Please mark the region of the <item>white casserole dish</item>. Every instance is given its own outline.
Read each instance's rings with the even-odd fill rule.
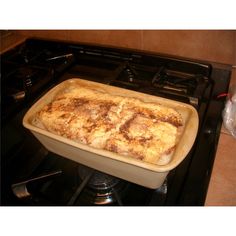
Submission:
[[[41,143],[50,151],[59,155],[90,167],[103,172],[152,189],[160,187],[163,183],[169,171],[173,169],[182,162],[190,150],[195,140],[197,134],[199,121],[197,111],[191,105],[155,96],[145,94],[125,89],[80,79],[74,78],[63,82],[53,88],[37,101],[28,111],[24,117],[23,122],[24,127],[30,130]],[[158,165],[145,162],[126,156],[122,156],[112,152],[91,147],[68,139],[39,128],[31,124],[31,121],[36,113],[40,110],[47,104],[51,102],[56,94],[71,85],[72,83],[76,83],[77,85],[121,96],[137,98],[145,102],[156,102],[165,106],[173,108],[181,114],[184,121],[183,131],[180,137],[170,162],[165,165]]]

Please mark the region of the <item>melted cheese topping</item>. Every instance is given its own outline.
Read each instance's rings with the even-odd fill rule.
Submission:
[[[178,130],[183,124],[182,116],[174,109],[151,103],[145,103],[138,99],[132,98],[126,98],[121,96],[117,96],[90,89],[79,87],[71,87],[66,89],[63,93],[58,94],[51,103],[47,104],[42,110],[37,113],[36,118],[33,123],[39,127],[43,128],[53,133],[93,147],[107,150],[155,164],[165,164],[168,162],[177,142]]]

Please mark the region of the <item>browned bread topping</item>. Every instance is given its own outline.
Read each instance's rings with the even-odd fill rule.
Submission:
[[[81,143],[97,148],[106,150],[152,163],[157,164],[164,164],[168,163],[177,143],[179,133],[183,124],[183,120],[180,114],[173,109],[154,103],[145,103],[138,99],[118,96],[83,87],[72,86],[55,96],[52,102],[43,107],[36,115],[33,124],[55,134],[62,136],[75,141]]]

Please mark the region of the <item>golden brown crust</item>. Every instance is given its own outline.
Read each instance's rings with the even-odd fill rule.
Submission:
[[[72,86],[56,96],[52,102],[43,107],[36,115],[36,125],[49,131],[56,134],[93,147],[108,150],[123,155],[125,155],[148,162],[156,164],[166,164],[175,148],[177,140],[178,132],[183,123],[182,117],[178,112],[171,108],[165,107],[159,104],[151,103],[145,103],[138,99],[112,95],[107,93],[86,88]]]

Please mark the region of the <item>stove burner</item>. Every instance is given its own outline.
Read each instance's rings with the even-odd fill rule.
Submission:
[[[152,80],[152,82],[153,86],[157,88],[162,89],[173,91],[178,93],[187,94],[193,94],[196,87],[200,85],[201,84],[205,83],[204,77],[201,75],[194,75],[175,71],[166,69],[162,66],[154,76]]]
[[[120,182],[120,179],[114,177],[103,173],[101,172],[96,171],[92,176],[89,181],[88,184],[89,187],[95,190],[104,190],[113,188],[116,184]],[[85,166],[80,165],[78,169],[79,175],[82,180],[84,180],[87,175],[91,172],[91,169]]]
[[[119,205],[123,205],[121,199],[123,196],[127,187],[127,183],[124,181],[120,179],[104,173],[98,171],[92,170],[92,169],[85,166],[80,165],[78,168],[78,174],[82,181],[86,179],[90,174],[91,176],[88,181],[87,184],[82,193],[83,199],[85,202],[85,204],[105,205],[108,204],[116,203],[116,201]],[[92,176],[91,172],[93,172]]]
[[[24,64],[28,64],[32,62],[37,56],[40,51],[37,51],[37,52],[31,48],[26,46],[27,45],[21,45],[15,52],[14,51],[12,56],[11,54],[10,61],[11,61],[15,63]]]
[[[51,82],[53,81],[53,74],[52,70],[34,66],[13,65],[11,70],[6,71],[2,80],[2,108],[3,120],[5,120],[14,112],[20,109],[21,107],[32,99],[34,99],[43,88]]]

